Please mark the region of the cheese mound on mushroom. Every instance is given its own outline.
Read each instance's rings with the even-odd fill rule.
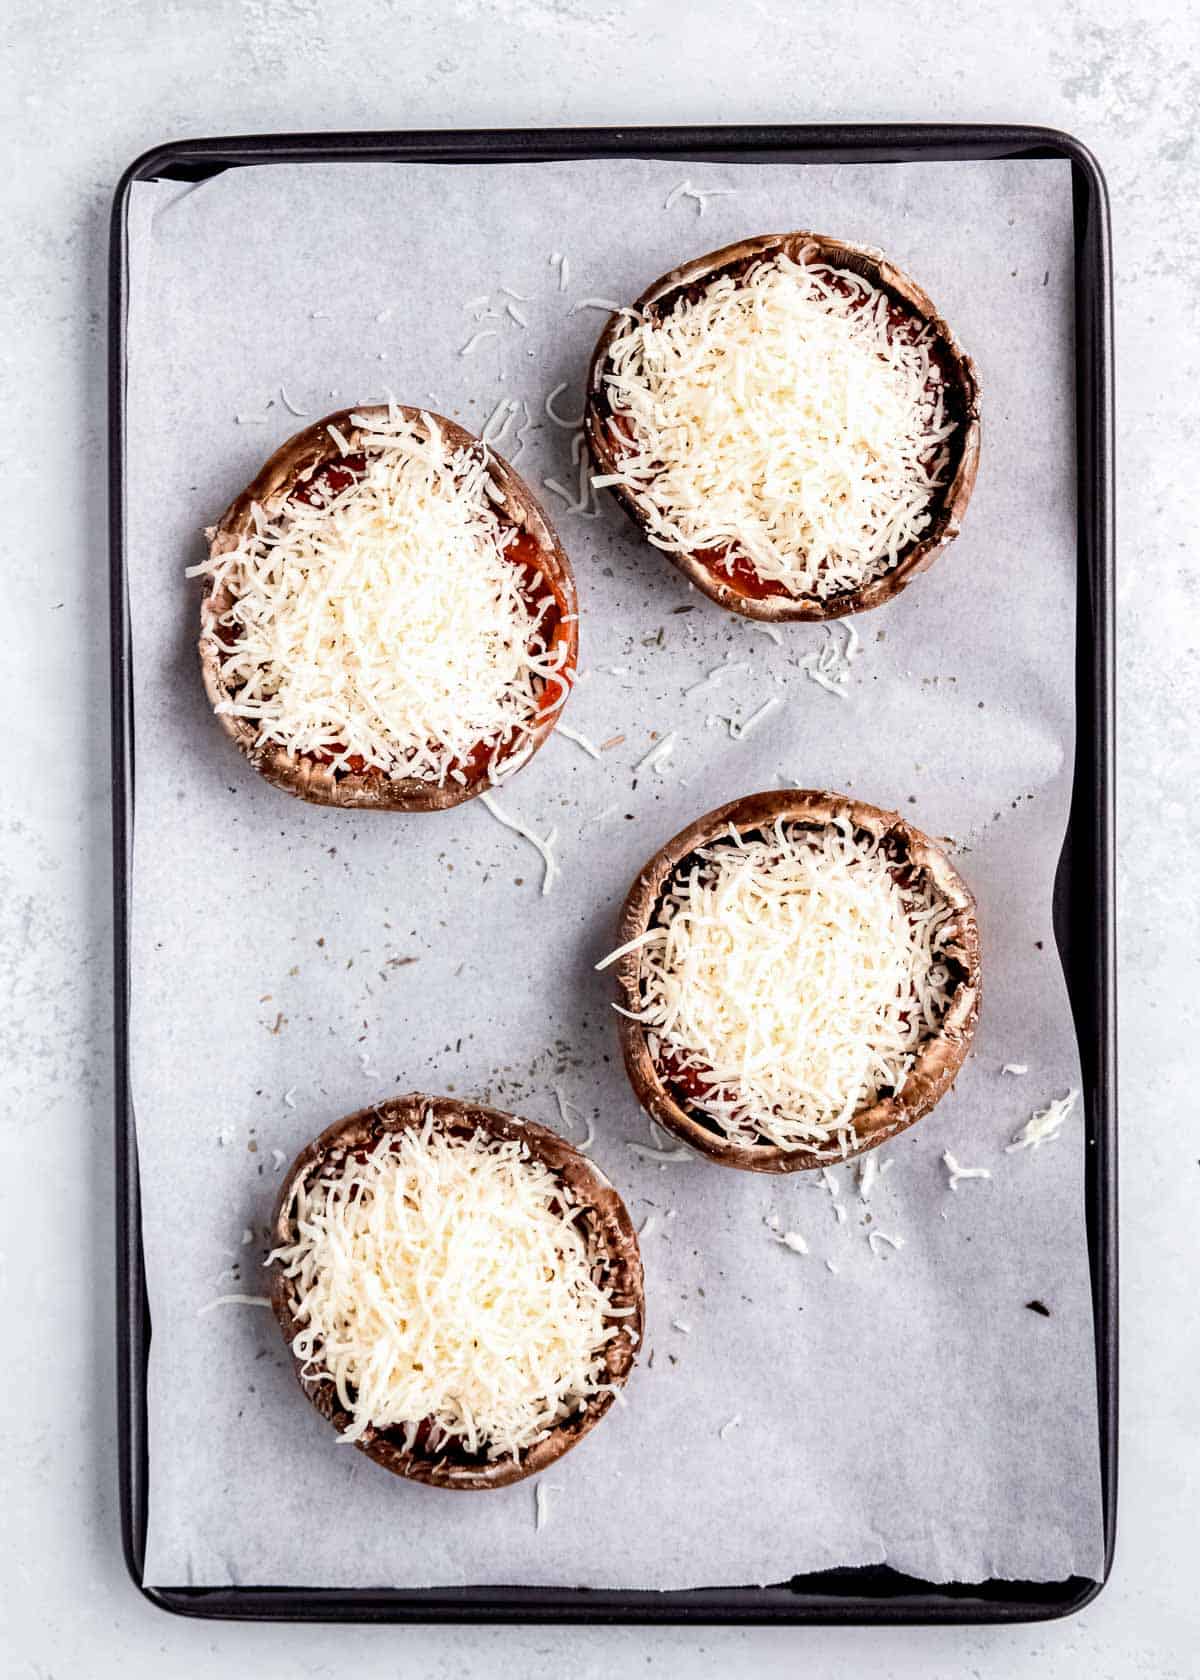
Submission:
[[[951,1002],[953,971],[944,958],[954,911],[924,873],[896,860],[881,841],[839,818],[816,828],[779,821],[764,833],[745,837],[734,831],[683,859],[666,885],[640,953],[640,1013],[651,1055],[664,1075],[715,1128],[740,1145],[767,1141],[783,1148],[825,1153],[831,1143],[844,1151],[855,1145],[854,1113],[902,1087],[924,1040],[936,1032]]]
[[[605,1348],[621,1331],[621,1316],[601,1282],[576,1203],[566,1185],[521,1142],[439,1131],[428,1113],[421,1128],[387,1135],[363,1158],[351,1154],[334,1172],[299,1179],[289,1209],[295,1239],[269,1257],[291,1282],[293,1316],[300,1327],[292,1348],[311,1376],[330,1381],[351,1421],[342,1438],[358,1442],[370,1431],[400,1431],[406,1449],[434,1456],[449,1444],[492,1460],[523,1453],[584,1406],[606,1381]]]
[[[942,374],[931,352],[932,331],[912,317],[894,319],[888,296],[854,273],[817,262],[795,262],[782,253],[739,274],[721,274],[695,296],[684,293],[667,312],[626,319],[609,350],[604,380],[618,469],[593,481],[599,487],[621,483],[633,494],[646,521],[649,540],[670,553],[707,555],[718,570],[740,559],[765,583],[792,597],[829,598],[885,574],[930,525],[934,497],[948,474],[946,443],[956,429],[945,408]]]
[[[394,409],[388,416],[355,416],[358,431],[342,487],[332,491],[314,474],[312,492],[291,496],[269,515],[256,508],[255,528],[237,547],[192,569],[233,598],[217,624],[226,697],[217,710],[256,723],[259,743],[315,756],[339,770],[363,768],[439,784],[470,781],[482,756],[493,768],[519,754],[535,725],[546,684],[551,705],[566,697],[565,644],[550,645],[551,594],[510,552],[516,533],[499,516],[486,450],[450,447],[429,414],[417,425]]]

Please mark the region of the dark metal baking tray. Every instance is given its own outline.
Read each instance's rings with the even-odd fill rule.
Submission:
[[[512,1586],[407,1590],[312,1589],[292,1586],[205,1588],[143,1585],[148,1496],[147,1365],[152,1332],[142,1254],[136,1135],[129,1088],[128,1001],[129,850],[135,798],[130,651],[124,552],[124,408],[127,288],[126,215],[132,182],[155,179],[200,180],[237,166],[306,161],[503,162],[634,156],[689,161],[860,163],[1056,158],[1069,160],[1073,179],[1078,517],[1076,688],[1077,740],[1069,826],[1056,876],[1054,920],[1079,1040],[1085,1101],[1086,1217],[1094,1318],[1107,1579],[1115,1537],[1117,1461],[1117,1245],[1114,837],[1113,419],[1110,232],[1105,180],[1087,148],[1061,132],[1031,126],[862,125],[342,133],[193,140],[156,147],[129,166],[114,195],[110,238],[109,438],[115,949],[115,1060],[118,1289],[119,1472],[124,1553],[131,1578],[150,1601],[177,1614],[214,1618],[314,1621],[888,1623],[1034,1621],[1066,1616],[1088,1604],[1103,1584],[1079,1577],[1049,1584],[994,1580],[976,1585],[933,1585],[883,1567],[834,1569],[766,1586],[733,1586],[662,1592]]]

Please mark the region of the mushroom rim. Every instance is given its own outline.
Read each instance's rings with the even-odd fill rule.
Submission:
[[[455,449],[485,450],[493,483],[500,493],[497,506],[507,526],[530,536],[537,545],[539,577],[557,607],[567,646],[562,668],[567,692],[559,704],[538,714],[525,742],[508,757],[521,759],[516,771],[485,772],[464,784],[352,771],[335,774],[331,767],[275,744],[261,745],[255,721],[217,710],[231,695],[224,679],[217,620],[236,598],[236,593],[205,575],[200,602],[200,633],[197,645],[204,688],[219,724],[250,763],[269,783],[310,803],[347,808],[415,813],[452,809],[505,782],[527,764],[554,731],[572,689],[579,656],[578,599],[572,566],[548,514],[515,468],[482,439],[436,411],[393,403],[359,405],[327,414],[285,440],[265,462],[254,479],[234,499],[208,534],[210,560],[236,549],[252,529],[255,508],[276,511],[306,478],[344,453],[329,431],[338,430],[352,455],[364,430],[358,420],[399,415],[420,431],[431,421]]]
[[[903,550],[896,564],[854,588],[822,599],[813,595],[748,596],[693,552],[653,545],[715,604],[760,622],[829,621],[872,609],[895,597],[957,537],[977,479],[981,436],[978,374],[974,363],[925,291],[878,250],[807,230],[751,236],[685,262],[650,284],[631,307],[638,313],[660,305],[671,296],[782,253],[799,262],[815,250],[821,260],[856,273],[932,329],[953,372],[953,384],[962,412],[955,437],[955,470],[935,498],[930,528]],[[587,374],[584,428],[590,454],[599,475],[619,471],[619,461],[604,429],[611,411],[604,385],[611,347],[628,326],[628,313],[611,315],[594,347]],[[647,521],[636,491],[617,483],[607,487],[648,541]]]
[[[855,1113],[856,1147],[820,1149],[734,1142],[677,1100],[648,1048],[646,1026],[618,1013],[618,1036],[626,1072],[639,1103],[660,1126],[711,1161],[736,1169],[772,1173],[815,1170],[852,1159],[894,1137],[928,1113],[953,1085],[970,1049],[982,999],[980,941],[975,898],[942,849],[900,814],[842,794],[814,789],[784,789],[743,796],[699,817],[660,847],[637,874],[623,904],[618,928],[617,949],[649,930],[666,882],[699,846],[718,840],[732,827],[743,835],[767,829],[775,822],[826,825],[839,816],[881,839],[897,835],[914,865],[923,870],[956,913],[954,961],[964,971],[950,1009],[936,1032],[926,1037],[900,1090]],[[635,1011],[641,1006],[642,950],[638,947],[622,956],[615,968],[622,1008]]]
[[[384,1137],[420,1128],[431,1112],[438,1128],[464,1136],[483,1131],[489,1138],[520,1142],[570,1189],[579,1207],[589,1212],[588,1229],[596,1260],[614,1280],[609,1285],[616,1306],[635,1310],[612,1321],[621,1332],[604,1346],[606,1386],[588,1396],[582,1408],[554,1426],[548,1435],[513,1458],[490,1460],[442,1449],[436,1456],[406,1450],[392,1430],[373,1430],[354,1443],[365,1455],[389,1471],[414,1482],[461,1491],[485,1490],[514,1484],[544,1470],[581,1441],[610,1410],[633,1369],[645,1329],[644,1278],[635,1228],[625,1203],[601,1169],[572,1144],[548,1128],[487,1105],[411,1091],[339,1118],[303,1147],[286,1170],[271,1219],[272,1250],[291,1245],[294,1229],[290,1206],[297,1185],[352,1152],[376,1146]],[[300,1386],[310,1403],[340,1433],[351,1423],[326,1377],[293,1352],[294,1338],[302,1327],[292,1311],[292,1285],[277,1263],[272,1267],[270,1302]]]

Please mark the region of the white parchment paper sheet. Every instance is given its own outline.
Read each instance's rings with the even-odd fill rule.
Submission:
[[[136,714],[132,1052],[151,1309],[149,1583],[407,1585],[510,1582],[658,1587],[777,1581],[800,1571],[882,1561],[933,1581],[1096,1575],[1103,1561],[1080,1120],[1038,1153],[1003,1150],[1029,1112],[1078,1082],[1077,1051],[1049,911],[1071,780],[1074,551],[1071,179],[1059,162],[840,167],[687,165],[626,161],[457,168],[356,164],[241,168],[199,185],[137,185],[130,219],[129,576]],[[578,413],[585,360],[605,318],[582,298],[630,299],[673,263],[751,232],[810,227],[882,247],[928,289],[979,363],[985,407],[983,463],[962,538],[898,600],[856,621],[864,643],[845,699],[823,692],[802,669],[827,636],[821,627],[784,627],[782,645],[703,601],[610,505],[588,522],[547,496],[578,574],[584,678],[565,718],[597,742],[625,735],[598,763],[559,737],[510,785],[502,803],[541,833],[556,825],[563,878],[545,899],[537,855],[478,805],[414,818],[317,810],[270,789],[241,759],[210,716],[195,661],[196,591],[182,578],[208,524],[306,412],[384,396],[433,405],[478,431],[502,397],[526,398],[537,423],[517,464],[532,481],[571,480],[570,437],[542,414],[544,394],[565,380],[560,410]],[[272,1317],[256,1306],[199,1310],[223,1292],[263,1293],[261,1238],[284,1159],[340,1113],[408,1088],[469,1093],[556,1124],[555,1086],[596,1124],[595,1155],[651,1229],[644,1240],[650,1333],[624,1408],[551,1472],[550,1522],[536,1533],[532,1486],[459,1497],[397,1482],[336,1439],[300,1394]],[[594,975],[631,876],[658,844],[702,810],[782,779],[851,791],[964,843],[960,864],[979,897],[987,981],[976,1052],[941,1108],[890,1147],[869,1204],[839,1169],[845,1223],[813,1175],[777,1182],[696,1162],[660,1168],[633,1154],[648,1132],[619,1068],[607,975]],[[942,1150],[995,1175],[948,1191]],[[678,736],[662,774],[635,771],[655,735]],[[744,741],[727,729],[772,696],[784,702]],[[684,692],[727,655],[739,669],[703,696]],[[770,1240],[769,1214],[809,1240],[807,1257]],[[663,204],[685,177],[728,196]],[[475,324],[463,303],[484,293],[502,315]],[[874,1253],[872,1229],[904,1242]]]

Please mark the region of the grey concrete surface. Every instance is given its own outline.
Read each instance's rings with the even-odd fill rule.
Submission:
[[[660,1673],[902,1677],[1181,1677],[1200,1673],[1200,1620],[1193,1571],[1200,1476],[1195,1212],[1200,1150],[1193,1086],[1198,925],[1194,832],[1197,693],[1198,360],[1197,33],[1189,4],[887,3],[673,0],[454,0],[324,7],[313,0],[10,1],[0,14],[4,235],[0,252],[4,625],[0,701],[14,761],[0,797],[0,1246],[6,1374],[0,1406],[0,1676],[36,1680],[82,1676],[330,1676]],[[1120,457],[1121,800],[1124,1408],[1121,1523],[1115,1577],[1093,1606],[1066,1624],[1014,1629],[794,1630],[298,1629],[175,1622],[144,1604],[125,1578],[117,1534],[113,1330],[106,556],[104,485],[104,262],[109,195],[125,163],[155,141],[192,135],[309,128],[849,119],[1025,121],[1067,127],[1097,151],[1113,190],[1118,294]]]

